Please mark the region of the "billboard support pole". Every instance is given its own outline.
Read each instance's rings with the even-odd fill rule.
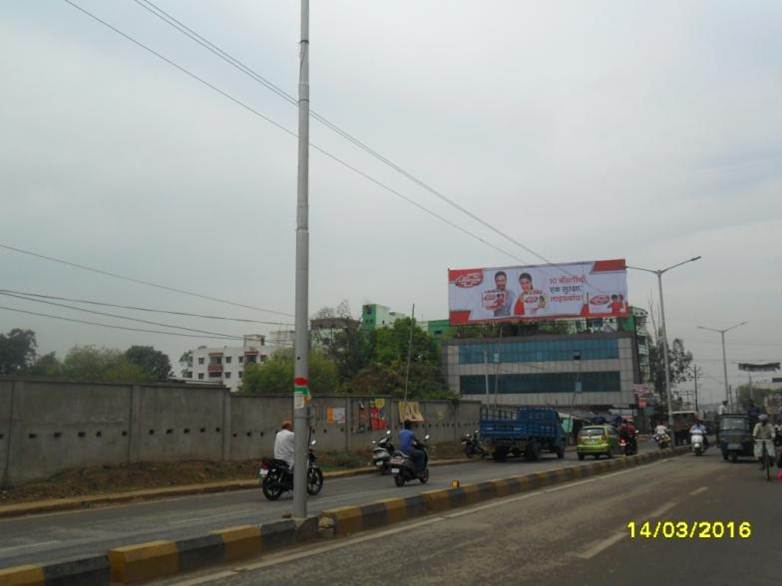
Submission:
[[[414,319],[415,303],[412,306],[410,332],[408,348],[406,371],[405,382],[404,397],[404,401],[407,401],[409,379],[411,358],[413,337],[414,325]]]

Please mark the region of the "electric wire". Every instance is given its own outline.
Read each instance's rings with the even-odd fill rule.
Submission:
[[[108,271],[50,256],[30,251],[6,244],[0,243],[0,248],[66,265],[99,274],[135,283],[149,286],[190,296],[220,303],[258,311],[281,315],[288,317],[293,317],[292,314],[275,310],[240,303],[211,296],[201,294],[190,291],[135,278],[125,276]],[[69,3],[69,0],[63,0]]]
[[[169,310],[151,308],[128,305],[123,305],[84,299],[65,297],[4,289],[0,289],[0,294],[6,293],[59,301],[67,301],[77,303],[131,310],[175,315],[180,316],[217,320],[230,321],[268,325],[283,326],[294,325],[290,322],[278,322],[257,320],[246,318],[229,317]]]
[[[4,292],[0,292],[0,295],[4,295],[10,297],[59,307],[91,314],[109,317],[151,325],[159,326],[197,333],[228,338],[235,338],[236,336],[220,332],[216,332],[185,327],[166,323],[129,317],[118,314],[98,311],[82,308],[76,306],[49,301],[42,299],[9,293]]]
[[[36,312],[5,306],[0,306],[0,309],[30,315],[44,317],[71,322],[98,326],[111,329],[148,333],[152,333],[172,336],[204,339],[205,338],[226,340],[230,339],[243,340],[243,337],[230,337],[200,336],[192,334],[185,334],[174,332],[136,328],[116,325],[105,324],[86,320],[82,320],[55,315]]]
[[[193,79],[225,97],[239,106],[293,137],[298,138],[297,133],[287,128],[226,91],[206,80],[129,35],[70,0],[62,0],[92,19],[108,28],[139,47],[147,51]],[[312,148],[392,194],[402,199],[435,218],[502,253],[521,262],[527,261],[495,245],[418,203],[378,180],[315,144],[309,143]]]

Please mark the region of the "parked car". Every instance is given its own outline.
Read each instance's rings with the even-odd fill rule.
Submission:
[[[611,459],[615,453],[620,453],[620,441],[619,434],[613,426],[609,425],[591,425],[582,427],[578,434],[577,447],[577,453],[579,460],[583,460],[587,455],[591,455],[598,459],[602,454]]]

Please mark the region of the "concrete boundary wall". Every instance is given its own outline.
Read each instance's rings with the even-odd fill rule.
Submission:
[[[223,386],[174,383],[134,384],[0,377],[0,486],[7,487],[27,481],[45,478],[65,469],[91,466],[186,460],[246,460],[271,454],[275,435],[282,420],[292,418],[292,396],[262,396],[231,394]],[[368,430],[366,415],[371,399],[386,399],[385,422],[395,435],[400,427],[397,404],[388,397],[364,397],[334,395],[315,397],[312,402],[314,437],[323,451],[363,451],[384,432]],[[475,401],[446,401],[421,401],[424,418],[423,431],[431,434],[433,444],[454,441],[478,425],[480,403]],[[329,408],[345,415],[345,420],[329,418]]]

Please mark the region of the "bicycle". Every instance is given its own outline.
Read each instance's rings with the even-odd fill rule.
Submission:
[[[760,440],[762,445],[761,446],[761,452],[762,474],[764,474],[767,481],[770,481],[771,477],[771,472],[770,472],[772,461],[771,455],[768,452],[766,445],[766,440]]]

